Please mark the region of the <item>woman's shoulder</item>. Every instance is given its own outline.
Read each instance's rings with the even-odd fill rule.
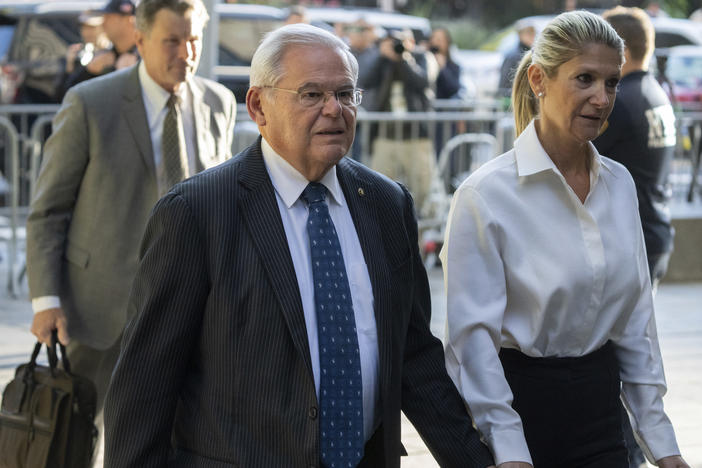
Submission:
[[[514,149],[513,149],[496,157],[485,163],[473,172],[461,185],[462,188],[472,188],[473,190],[480,191],[489,189],[490,181],[495,179],[516,178],[516,162]]]
[[[618,179],[629,180],[633,186],[633,179],[629,171],[623,164],[608,157],[604,155],[599,155],[601,165],[604,170],[599,172],[602,174],[607,174],[608,172]]]

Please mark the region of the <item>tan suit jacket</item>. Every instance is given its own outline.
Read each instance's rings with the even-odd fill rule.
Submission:
[[[120,336],[127,318],[127,300],[137,265],[139,248],[149,213],[158,199],[158,188],[151,140],[138,74],[138,65],[130,68],[87,81],[69,90],[53,123],[53,133],[45,145],[44,156],[27,224],[27,264],[31,297],[58,296],[67,315],[69,335],[80,343],[99,349],[109,348]],[[199,169],[209,168],[230,157],[236,108],[232,94],[219,84],[196,77],[191,82],[198,151]]]

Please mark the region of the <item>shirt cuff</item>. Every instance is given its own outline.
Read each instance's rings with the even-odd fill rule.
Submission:
[[[650,462],[655,465],[657,460],[666,457],[680,455],[681,453],[678,447],[672,426],[660,426],[654,429],[646,431],[636,435],[643,440],[639,440],[642,450]]]
[[[533,465],[533,464],[523,431],[513,430],[506,431],[493,432],[488,439],[488,444],[492,449],[496,466],[506,462],[525,462]]]
[[[35,314],[42,311],[52,308],[61,308],[60,298],[57,296],[40,296],[32,299],[32,309]]]

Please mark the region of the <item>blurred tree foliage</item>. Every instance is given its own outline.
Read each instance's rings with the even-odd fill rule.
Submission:
[[[406,0],[404,7],[400,8],[403,12],[432,19],[432,24],[445,27],[451,32],[454,42],[460,48],[476,48],[490,38],[494,38],[500,29],[508,26],[518,19],[527,16],[545,14],[555,14],[563,11],[569,0],[446,0],[442,1],[428,0]],[[702,7],[702,0],[661,0],[657,2],[671,17],[687,17],[695,10]],[[652,0],[577,0],[577,8],[606,9],[616,5],[633,6],[645,8]]]
[[[429,0],[407,0],[401,10],[408,13],[435,19],[471,20],[476,24],[481,24],[492,28],[505,26],[524,16],[560,13],[570,1],[566,0],[448,0],[441,1]],[[696,9],[702,7],[702,0],[661,0],[656,2],[669,14],[674,17],[687,17]],[[604,9],[620,4],[627,6],[636,6],[644,8],[653,0],[577,0],[577,8]]]

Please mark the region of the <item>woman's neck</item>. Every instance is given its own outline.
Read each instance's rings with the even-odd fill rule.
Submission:
[[[538,119],[535,123],[535,128],[540,142],[549,157],[564,176],[567,174],[589,173],[591,165],[591,157],[589,145],[586,143],[577,142],[569,138],[559,136],[554,133],[544,131]]]

